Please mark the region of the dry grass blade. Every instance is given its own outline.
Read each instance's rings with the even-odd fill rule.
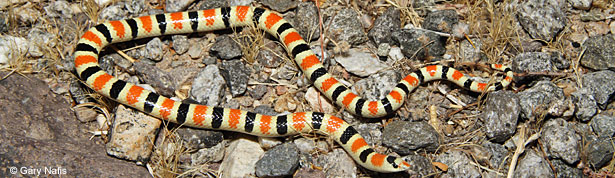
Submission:
[[[153,177],[160,178],[172,178],[176,177],[184,172],[180,165],[180,156],[190,151],[184,146],[183,141],[180,136],[176,133],[176,129],[170,130],[167,129],[167,122],[163,122],[162,134],[159,135],[162,137],[158,145],[154,144],[155,146],[154,150],[152,153],[151,159],[147,166],[150,170]]]

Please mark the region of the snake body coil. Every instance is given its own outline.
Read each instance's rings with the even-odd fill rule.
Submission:
[[[262,115],[247,111],[178,102],[143,88],[116,78],[103,71],[98,64],[99,53],[105,46],[114,43],[155,36],[208,31],[253,25],[280,39],[282,43],[304,73],[322,93],[339,106],[358,116],[374,118],[381,117],[392,113],[402,105],[407,94],[423,82],[436,79],[446,79],[477,92],[490,91],[504,88],[512,81],[512,73],[508,67],[495,64],[491,67],[506,72],[505,79],[487,88],[487,84],[472,81],[455,69],[444,66],[434,65],[425,67],[405,77],[384,99],[377,101],[368,101],[359,97],[329,74],[296,30],[276,12],[247,6],[230,7],[197,11],[169,13],[108,22],[96,26],[86,31],[79,41],[74,54],[76,71],[82,80],[90,87],[98,92],[119,102],[159,118],[187,126],[240,132],[258,136],[275,137],[314,132],[327,135],[339,143],[358,164],[370,170],[381,172],[396,172],[407,170],[411,165],[397,157],[376,153],[356,130],[340,118],[331,115],[315,112],[302,112],[276,116]]]

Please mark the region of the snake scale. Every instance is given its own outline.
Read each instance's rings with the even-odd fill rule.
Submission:
[[[311,50],[309,46],[292,26],[277,13],[266,9],[247,6],[235,6],[222,8],[196,11],[161,14],[108,22],[97,25],[85,32],[76,46],[74,64],[79,77],[91,88],[107,97],[151,115],[168,121],[192,127],[233,131],[264,137],[277,137],[314,132],[329,136],[344,148],[359,165],[368,169],[379,172],[397,172],[406,170],[411,166],[398,157],[377,153],[352,126],[336,116],[317,112],[299,112],[286,115],[270,116],[242,110],[184,103],[170,99],[136,85],[121,80],[103,71],[98,62],[99,54],[103,48],[109,44],[156,36],[217,30],[245,26],[255,26],[278,38],[294,60],[316,88],[339,106],[360,117],[376,118],[391,114],[403,104],[406,95],[423,82],[438,79],[445,79],[476,92],[492,91],[504,88],[512,81],[513,72],[508,67],[493,63],[491,67],[506,73],[504,79],[492,85],[473,81],[457,70],[445,66],[435,65],[426,66],[408,75],[383,99],[376,101],[368,101],[358,96],[328,73],[323,65]]]

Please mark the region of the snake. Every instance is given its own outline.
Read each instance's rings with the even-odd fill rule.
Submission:
[[[167,13],[106,22],[93,26],[82,35],[75,48],[74,57],[74,65],[79,78],[89,87],[99,93],[118,102],[163,120],[190,127],[231,131],[264,137],[280,137],[306,133],[318,133],[334,140],[348,153],[357,164],[369,170],[386,173],[404,171],[409,169],[411,165],[399,157],[378,153],[366,141],[351,125],[336,116],[319,112],[300,112],[282,115],[270,116],[244,110],[194,104],[170,99],[155,92],[117,78],[102,70],[98,62],[99,52],[109,44],[156,36],[210,31],[249,26],[258,28],[279,39],[282,45],[304,74],[322,94],[341,107],[355,115],[368,118],[377,118],[393,114],[404,102],[404,98],[415,88],[424,82],[439,79],[448,80],[474,92],[484,92],[502,89],[511,83],[513,74],[510,68],[501,64],[492,64],[491,68],[507,73],[503,79],[491,85],[474,81],[456,69],[439,65],[431,65],[421,68],[402,79],[384,99],[373,101],[363,99],[337,80],[329,73],[295,28],[277,12],[263,8],[248,6],[234,6],[204,10]]]

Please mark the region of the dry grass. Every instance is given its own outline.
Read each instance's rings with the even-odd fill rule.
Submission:
[[[164,122],[164,124],[159,135],[160,142],[157,144],[152,144],[155,146],[151,156],[150,161],[147,165],[148,170],[149,170],[153,177],[160,178],[172,178],[176,177],[184,172],[180,164],[180,157],[188,152],[189,152],[183,141],[180,136],[176,133],[176,129],[170,130],[166,127],[168,123]]]

